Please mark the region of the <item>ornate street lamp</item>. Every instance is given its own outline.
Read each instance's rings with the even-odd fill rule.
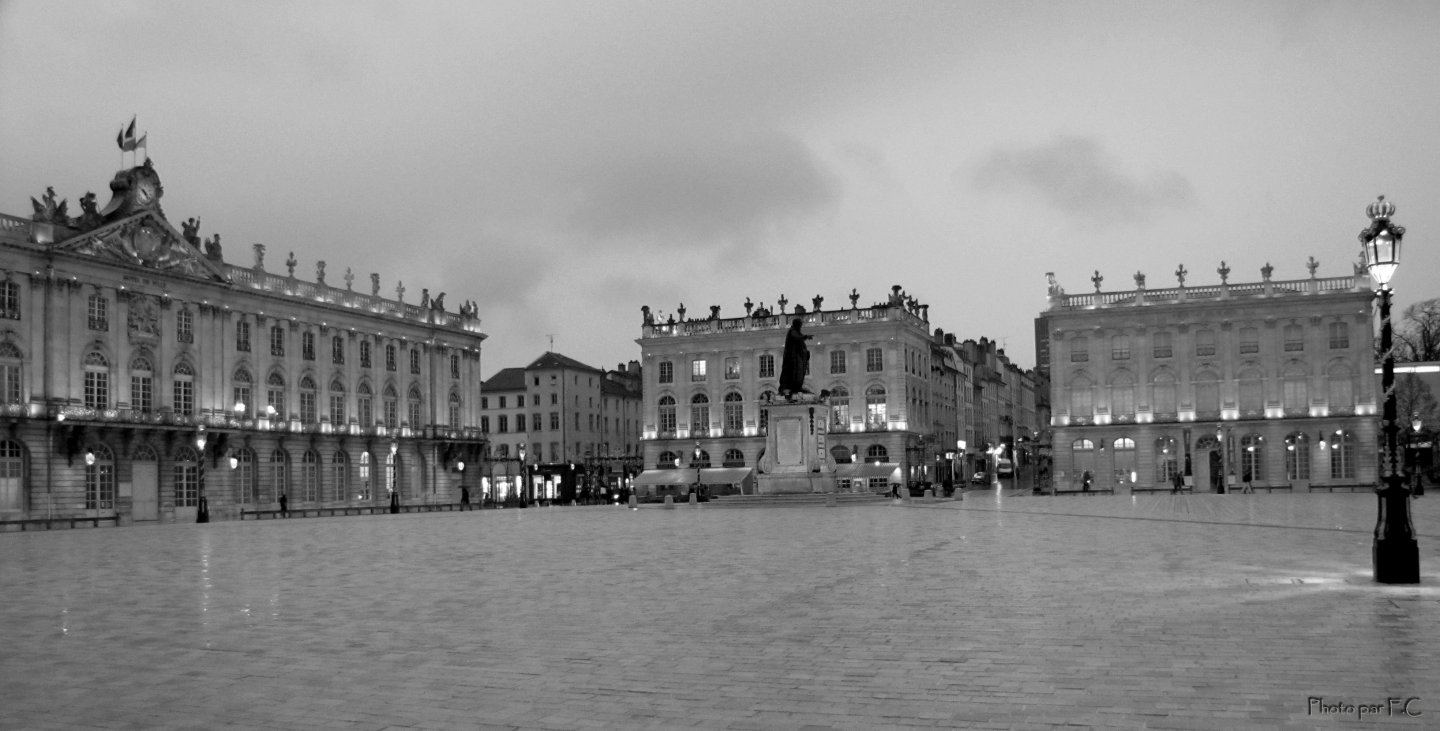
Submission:
[[[701,458],[702,452],[699,441],[696,441],[694,450],[692,463],[695,467],[696,473],[695,472],[696,480],[693,493],[698,502],[702,485],[701,479]]]
[[[205,427],[202,425],[197,428],[195,443],[199,453],[197,468],[198,495],[196,523],[209,523],[208,502],[205,493],[205,487],[203,474],[205,465],[205,451],[208,441],[208,436],[205,431]]]
[[[1365,211],[1373,223],[1359,234],[1367,270],[1375,283],[1380,297],[1381,349],[1383,353],[1382,386],[1384,397],[1382,424],[1384,442],[1381,485],[1377,490],[1378,513],[1372,550],[1374,578],[1377,582],[1391,584],[1419,584],[1419,554],[1410,512],[1410,494],[1401,470],[1398,445],[1399,429],[1395,389],[1393,337],[1390,313],[1392,292],[1389,283],[1399,264],[1401,245],[1405,229],[1389,221],[1397,208],[1382,196]]]
[[[518,445],[518,453],[521,464],[522,472],[522,481],[519,492],[519,503],[520,507],[527,507],[529,498],[530,483],[529,474],[529,466],[526,460],[526,446],[523,442]]]

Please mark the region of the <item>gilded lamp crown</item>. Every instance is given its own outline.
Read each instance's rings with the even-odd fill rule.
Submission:
[[[1379,195],[1376,201],[1368,205],[1366,211],[1369,218],[1373,220],[1387,220],[1396,212],[1396,207],[1393,203],[1385,201],[1385,195]]]

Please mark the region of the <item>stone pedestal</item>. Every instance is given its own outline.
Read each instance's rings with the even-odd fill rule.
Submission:
[[[817,401],[773,402],[767,406],[769,413],[765,452],[758,463],[757,494],[831,493],[835,488],[834,462],[828,450],[827,430],[831,419],[830,406]]]

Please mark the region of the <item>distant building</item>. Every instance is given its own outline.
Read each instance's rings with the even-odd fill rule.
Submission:
[[[721,317],[717,306],[706,319],[686,319],[683,310],[661,322],[646,310],[640,339],[644,377],[643,451],[646,485],[684,484],[692,478],[668,480],[667,470],[730,469],[730,473],[700,476],[708,484],[743,485],[758,461],[768,426],[768,405],[778,399],[778,381],[786,332],[794,319],[801,319],[806,333],[812,336],[806,387],[817,394],[827,390],[832,416],[826,427],[841,489],[888,491],[890,480],[913,482],[939,479],[933,471],[943,450],[936,437],[935,421],[954,417],[953,398],[937,411],[931,389],[955,381],[953,375],[942,375],[932,384],[932,344],[928,326],[928,307],[903,294],[897,285],[883,302],[862,306],[855,291],[850,292],[850,306],[824,310],[822,297],[788,311],[783,297],[775,310],[747,305],[745,316]],[[957,427],[945,426],[943,433],[956,433]]]
[[[503,499],[516,495],[522,481],[521,448],[526,464],[531,465],[532,490],[524,494],[542,499],[576,499],[566,491],[583,490],[588,480],[589,487],[619,487],[628,468],[632,473],[639,470],[641,409],[640,366],[636,360],[608,372],[554,352],[546,352],[525,367],[504,368],[481,385],[481,427],[488,436],[490,450],[485,479],[486,495],[491,499]]]
[[[1049,354],[1055,485],[1062,489],[1079,488],[1087,472],[1097,487],[1165,488],[1177,473],[1190,479],[1198,491],[1221,491],[1249,480],[1256,486],[1320,487],[1370,485],[1376,482],[1377,380],[1373,377],[1372,286],[1366,273],[1318,279],[1312,258],[1309,278],[1275,281],[1267,264],[1258,283],[1228,283],[1229,270],[1222,262],[1219,285],[1186,285],[1182,266],[1177,287],[1148,290],[1140,273],[1133,290],[1101,292],[1098,272],[1093,293],[1067,295],[1052,278],[1048,309],[1037,318],[1037,351]]]
[[[378,273],[356,291],[348,268],[339,287],[326,281],[325,262],[315,263],[313,278],[297,276],[293,253],[283,262],[284,272],[267,270],[264,245],[253,244],[253,265],[240,266],[224,261],[218,233],[202,242],[197,218],[176,229],[160,209],[163,187],[149,160],[111,180],[112,200],[101,210],[90,193],[81,199],[78,217],[47,191],[30,219],[0,215],[0,410],[9,426],[0,440],[0,519],[91,517],[130,520],[195,520],[202,514],[234,519],[241,510],[274,509],[283,496],[290,508],[418,502],[459,502],[467,464],[477,464],[484,449],[476,400],[483,338],[473,304],[446,311],[442,297],[395,288],[382,295]]]

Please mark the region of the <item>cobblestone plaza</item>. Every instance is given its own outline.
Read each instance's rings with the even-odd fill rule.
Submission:
[[[170,525],[17,533],[0,536],[0,728],[511,729],[634,728],[784,729],[961,728],[1434,728],[1440,716],[1440,497],[1414,501],[1424,576],[1420,586],[1381,586],[1369,578],[1375,498],[1370,494],[1033,497],[977,492],[963,501],[832,508],[563,508]]]

